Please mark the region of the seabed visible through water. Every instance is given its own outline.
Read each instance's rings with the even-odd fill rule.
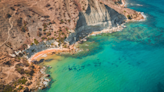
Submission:
[[[137,11],[144,12],[147,17],[147,20],[143,22],[135,22],[126,24],[127,28],[126,28],[121,31],[115,33],[107,34],[103,34],[96,36],[91,36],[88,41],[80,45],[80,47],[86,50],[74,55],[53,55],[46,58],[42,64],[43,65],[49,65],[53,67],[46,72],[50,74],[51,78],[52,76],[52,81],[50,87],[39,91],[44,92],[164,92],[164,32],[164,6],[163,8],[164,0],[139,0],[131,1],[133,0],[128,0],[129,3],[140,4],[143,6],[133,6],[129,5],[128,7]],[[85,49],[90,49],[88,51]]]

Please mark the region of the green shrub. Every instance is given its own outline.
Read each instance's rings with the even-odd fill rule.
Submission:
[[[45,40],[46,38],[47,37],[42,37],[42,40]]]
[[[61,23],[64,23],[63,19],[61,19]]]
[[[68,31],[68,28],[66,28],[66,31]]]
[[[24,26],[23,28],[22,26],[21,31],[24,32],[26,31]]]
[[[47,36],[50,36],[51,34],[51,32],[47,32]]]
[[[19,18],[17,21],[17,26],[21,27],[22,25],[22,18]]]
[[[52,24],[51,23],[50,21],[48,25]]]
[[[7,15],[4,17],[9,18],[12,16],[10,14],[5,14]]]
[[[15,11],[15,8],[11,7],[9,8],[14,11]]]
[[[31,46],[35,44],[33,43],[31,43]]]
[[[35,39],[34,38],[34,42],[36,45],[40,43]]]
[[[34,70],[33,69],[31,70],[25,70],[25,74],[32,76],[34,74]]]
[[[17,90],[12,91],[15,92],[17,92]]]
[[[19,79],[18,82],[20,84],[24,84],[28,81],[24,78],[23,79]]]
[[[129,15],[126,16],[128,17],[126,18],[131,19],[131,16]]]
[[[53,40],[55,38],[53,37],[50,39]]]
[[[34,52],[36,50],[34,49],[31,51]]]
[[[46,39],[49,40],[51,40],[51,38]]]
[[[17,70],[16,71],[20,73],[20,74],[24,74],[24,69],[19,67],[15,69]]]
[[[18,90],[24,89],[22,88],[24,87],[20,85],[18,88]]]
[[[18,60],[22,59],[18,56],[15,58]]]
[[[18,63],[16,66],[15,64],[15,68],[20,68],[20,65]]]
[[[42,30],[45,32],[46,30],[47,29]]]
[[[85,10],[85,7],[83,7],[83,10]]]
[[[5,85],[4,88],[5,89],[1,92],[12,92],[12,86],[8,85]]]
[[[47,24],[45,23],[43,23],[43,27],[46,28],[47,26]]]

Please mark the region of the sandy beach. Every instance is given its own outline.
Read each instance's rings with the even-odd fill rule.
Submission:
[[[46,57],[46,55],[52,53],[53,52],[57,53],[62,52],[70,52],[70,49],[66,48],[53,48],[45,50],[44,50],[35,54],[30,58],[29,59],[30,64],[33,60],[35,60],[40,57]]]

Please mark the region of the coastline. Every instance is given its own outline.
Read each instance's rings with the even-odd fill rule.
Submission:
[[[145,21],[146,19],[146,15],[145,17],[144,13],[141,13],[141,15],[142,15],[144,19],[137,20],[133,19],[134,20],[129,20],[127,19],[125,23],[122,24],[117,26],[118,27],[113,27],[112,29],[110,28],[106,29],[96,32],[97,31],[90,33],[92,34],[90,34],[85,38],[84,38],[79,41],[78,41],[73,45],[72,45],[68,48],[59,48],[61,47],[57,48],[49,48],[36,53],[29,58],[28,59],[29,63],[31,64],[35,62],[39,62],[37,60],[41,57],[45,57],[49,54],[55,53],[54,54],[62,52],[74,53],[76,49],[75,46],[75,44],[77,44],[81,42],[82,41],[86,41],[86,38],[90,36],[98,35],[104,33],[110,33],[120,31],[124,29],[125,28],[127,27],[123,25],[128,22],[129,22],[133,21],[131,22],[140,21]],[[40,80],[41,80],[40,82],[39,89],[42,89],[48,86],[48,82],[49,82],[51,81],[46,81],[46,83],[43,82],[45,82],[44,78],[46,77],[41,77]],[[45,70],[46,68],[44,67],[39,70],[43,72],[39,72],[44,76],[46,76]],[[123,4],[123,5],[120,6],[126,7],[127,5],[127,4],[125,0],[122,0]],[[43,69],[44,71],[41,70]],[[140,13],[139,11],[138,13]]]
[[[67,52],[72,54],[73,53],[76,51],[78,52],[74,45],[70,46],[72,48],[51,48],[44,50],[40,52],[38,52],[33,55],[28,59],[29,63],[33,63],[36,59],[36,63],[37,61],[40,57],[45,57],[49,54],[55,53],[56,55],[56,53]],[[117,27],[115,27],[111,29],[106,29],[96,32],[97,31],[90,33],[92,34],[90,34],[85,38],[81,39],[81,40],[76,42],[75,44],[77,44],[81,42],[82,41],[86,41],[86,38],[90,36],[93,36],[98,35],[104,33],[111,33],[119,31],[121,31],[125,28],[127,27],[123,25],[125,24],[123,24]],[[48,79],[44,80],[45,77],[41,77],[40,79],[41,79],[39,87],[39,89],[43,89],[47,87],[50,81],[50,79],[48,82]],[[129,22],[144,21],[146,20],[146,17],[143,12],[142,14],[141,12],[142,16],[144,16],[144,19],[136,20],[132,20],[128,21],[127,19],[126,23]],[[45,76],[47,75],[44,71],[40,74],[43,74]],[[44,69],[46,69],[45,67]]]
[[[14,61],[18,61],[21,63],[20,64],[17,64],[18,62],[14,64],[13,69],[14,70],[21,76],[25,76],[28,80],[27,82],[31,82],[31,84],[27,86],[22,86],[24,87],[28,87],[28,88],[33,90],[46,88],[47,87],[50,80],[44,77],[49,76],[45,73],[46,67],[46,66],[43,67],[39,65],[38,64],[42,62],[40,58],[44,58],[51,54],[51,55],[55,54],[68,53],[72,54],[80,52],[80,51],[79,47],[76,47],[76,45],[82,43],[83,41],[87,41],[86,37],[97,35],[104,33],[111,33],[123,30],[127,26],[123,25],[127,22],[134,21],[142,21],[146,20],[146,15],[145,17],[144,13],[136,12],[137,11],[133,12],[130,10],[124,8],[128,5],[127,4],[126,0],[121,0],[122,2],[122,4],[116,4],[114,5],[107,2],[104,2],[99,0],[97,0],[102,2],[99,3],[103,4],[103,3],[111,8],[115,11],[119,13],[119,15],[124,15],[123,17],[127,17],[125,19],[120,22],[120,21],[122,17],[121,16],[118,16],[116,21],[114,17],[113,20],[110,20],[109,23],[113,22],[113,26],[109,27],[109,25],[108,25],[104,28],[103,28],[99,31],[95,31],[95,29],[92,31],[89,30],[90,33],[88,34],[83,38],[75,39],[75,36],[74,38],[75,42],[73,45],[69,45],[67,41],[66,43],[63,39],[53,39],[53,41],[50,37],[45,40],[42,39],[37,36],[36,38],[29,38],[27,41],[28,44],[24,44],[22,48],[23,49],[20,49],[16,50],[9,54],[9,57],[17,59]],[[27,59],[27,61],[29,65],[29,67],[21,67],[21,64],[23,64],[24,64],[23,59]],[[65,39],[69,33],[65,33],[65,32],[70,31],[66,28],[63,28],[65,34],[61,36]],[[34,71],[33,75],[30,76],[31,80],[27,78],[29,78],[29,76],[27,76],[27,69],[30,71]],[[50,28],[51,23],[55,23],[53,22],[49,22],[47,27],[47,25],[41,25],[45,28]],[[26,71],[25,73],[19,73],[23,71],[18,72],[16,69],[21,69]],[[49,32],[45,33],[43,34],[48,37],[49,36]],[[126,15],[130,15],[132,19],[128,19],[128,16]],[[9,43],[5,46],[9,46],[10,48],[11,43]],[[76,20],[75,22],[74,20],[75,24],[71,24],[76,26]],[[97,18],[92,18],[95,19],[99,19],[99,17],[95,17]],[[80,36],[76,34],[75,34],[76,37]],[[94,21],[92,21],[89,23],[94,23]],[[59,33],[54,33],[51,35],[57,34]],[[58,37],[55,35],[56,38],[59,38],[60,36]],[[136,14],[136,17],[132,16]],[[62,22],[64,21],[60,20],[58,21]],[[37,35],[39,34],[40,32],[39,30]],[[23,85],[21,83],[19,86],[21,86]],[[126,10],[121,10],[121,8],[124,9]],[[98,20],[95,22],[99,22],[99,20]],[[115,16],[115,13],[112,14]],[[20,67],[15,67],[15,66],[19,66]],[[98,6],[95,6],[92,8],[96,7]],[[21,89],[19,90],[23,90],[25,89]],[[104,15],[108,16],[107,14]],[[95,28],[95,25],[91,25],[94,26]],[[85,32],[83,33],[86,33],[86,29]],[[84,9],[83,9],[84,11],[86,10]],[[119,22],[119,24],[116,23]],[[36,28],[36,26],[33,27]],[[44,30],[42,31],[47,31],[45,30]],[[19,37],[24,37],[22,36],[21,36]],[[72,32],[71,32],[70,33],[74,33]],[[62,41],[63,43],[60,42]],[[26,48],[23,47],[25,46]]]
[[[35,59],[36,61],[38,57],[45,57],[47,53],[48,54],[53,53],[53,52],[57,53],[62,52],[70,52],[70,49],[66,48],[49,48],[51,49],[47,49],[40,52],[38,52],[33,55],[28,59],[29,63],[32,63]]]
[[[125,22],[130,22],[131,21],[135,22],[136,21],[145,21],[147,17],[144,13],[145,12],[137,12],[140,13],[143,17],[143,19],[137,20],[132,20],[128,21],[128,20]],[[126,0],[121,0],[123,4],[120,6],[125,7],[127,7],[127,3],[128,4]],[[141,4],[140,6],[142,6]]]

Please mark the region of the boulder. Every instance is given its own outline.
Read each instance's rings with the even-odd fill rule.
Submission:
[[[50,77],[50,75],[48,74],[46,74],[45,77]]]

